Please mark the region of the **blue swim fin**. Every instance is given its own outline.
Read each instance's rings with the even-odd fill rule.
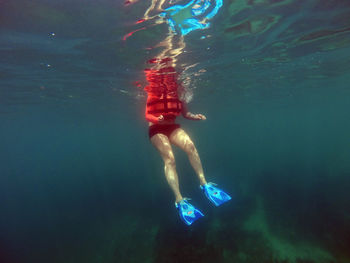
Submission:
[[[181,219],[185,224],[190,225],[199,218],[204,216],[203,213],[188,202],[189,199],[184,199],[179,202],[180,203],[175,203],[175,205],[179,213]]]
[[[216,187],[216,184],[212,183],[209,182],[209,183],[199,187],[201,188],[208,199],[217,206],[219,206],[224,203],[232,199],[231,198],[227,193],[226,193],[222,190]]]

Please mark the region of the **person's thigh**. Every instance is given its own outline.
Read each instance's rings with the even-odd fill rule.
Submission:
[[[171,143],[175,145],[185,151],[189,150],[194,147],[194,145],[190,137],[189,136],[183,129],[179,128],[172,133],[169,139]]]
[[[164,160],[171,158],[175,158],[174,157],[172,149],[171,144],[167,136],[163,134],[158,133],[151,137],[151,139],[150,139],[152,144],[159,152],[163,159]]]

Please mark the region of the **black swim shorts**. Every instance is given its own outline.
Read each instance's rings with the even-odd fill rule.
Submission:
[[[169,138],[173,131],[180,127],[180,125],[178,124],[155,124],[151,126],[149,126],[149,138],[151,138],[155,135],[159,133],[166,135]]]

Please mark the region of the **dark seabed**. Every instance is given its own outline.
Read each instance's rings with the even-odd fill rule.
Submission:
[[[182,76],[195,94],[189,106],[192,111],[206,114],[206,122],[179,121],[192,137],[199,151],[208,181],[215,181],[232,195],[233,200],[219,208],[213,207],[200,191],[197,180],[184,152],[174,149],[182,193],[206,214],[189,228],[181,222],[174,206],[173,196],[164,177],[162,160],[149,141],[144,113],[145,100],[143,71],[147,61],[163,49],[158,45],[168,33],[168,25],[146,22],[134,24],[143,17],[152,1],[94,0],[0,0],[0,263],[65,263],[170,262],[299,263],[350,263],[350,117],[350,1],[343,0],[226,0],[208,29],[194,31],[185,36],[186,47],[178,57],[178,67],[186,68]],[[180,4],[190,1],[171,1]]]

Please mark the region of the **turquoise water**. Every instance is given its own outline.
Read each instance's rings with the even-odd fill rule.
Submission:
[[[350,109],[350,3],[346,1],[291,1],[259,0],[225,1],[207,29],[193,31],[184,37],[185,47],[177,56],[177,67],[194,96],[189,106],[191,111],[206,114],[206,122],[179,121],[194,141],[201,157],[207,179],[216,182],[233,195],[233,201],[219,208],[212,207],[201,193],[194,173],[184,153],[174,148],[182,193],[191,199],[207,215],[189,228],[180,221],[173,204],[173,196],[164,178],[162,160],[149,142],[144,117],[145,95],[141,87],[145,85],[143,72],[147,61],[165,48],[160,44],[169,33],[168,25],[151,20],[135,25],[144,15],[152,1],[132,1],[126,6],[123,1],[41,0],[2,0],[0,4],[0,201],[0,263],[47,262],[57,263],[80,262],[209,262],[350,263],[350,200],[348,195],[350,184],[350,123],[348,114]],[[124,41],[123,36],[139,29]],[[172,1],[181,5],[187,1]]]

